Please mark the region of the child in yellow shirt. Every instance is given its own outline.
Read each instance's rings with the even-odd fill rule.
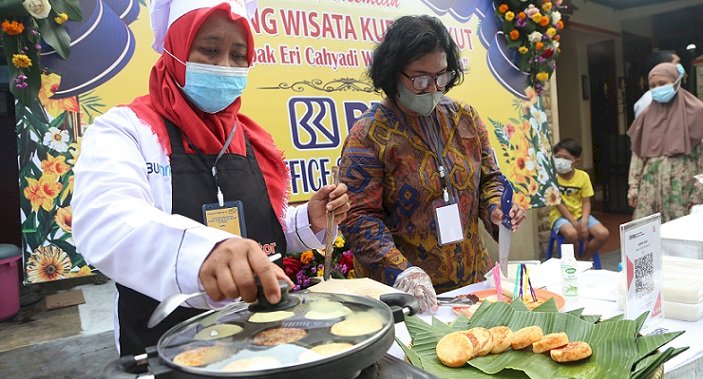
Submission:
[[[576,245],[580,241],[584,241],[586,247],[583,253],[586,258],[594,252],[599,250],[605,243],[609,236],[609,231],[595,218],[591,214],[591,203],[590,198],[595,194],[588,174],[584,171],[575,168],[574,166],[579,163],[582,149],[574,139],[568,138],[557,143],[554,148],[554,158],[557,175],[557,183],[561,193],[561,203],[552,209],[550,213],[550,222],[552,229],[562,235],[567,243]],[[594,237],[589,240],[590,236]]]

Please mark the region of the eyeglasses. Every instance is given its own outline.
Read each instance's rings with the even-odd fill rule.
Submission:
[[[439,88],[443,88],[455,77],[455,72],[450,70],[445,72],[433,75],[422,75],[412,76],[412,77],[401,71],[403,75],[412,81],[413,88],[417,90],[425,90],[434,80],[434,84]]]

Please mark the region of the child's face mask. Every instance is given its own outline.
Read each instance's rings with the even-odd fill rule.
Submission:
[[[565,158],[555,157],[554,159],[556,172],[560,174],[564,174],[568,173],[572,170],[573,164],[574,163],[570,160]]]

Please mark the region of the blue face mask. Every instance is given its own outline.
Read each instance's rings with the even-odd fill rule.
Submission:
[[[655,101],[659,103],[667,103],[671,101],[676,94],[676,89],[674,88],[674,84],[670,83],[662,86],[657,87],[651,90],[652,98]]]
[[[685,70],[683,66],[679,63],[680,64],[676,64],[677,69],[680,77],[683,77],[685,73]]]
[[[247,83],[248,67],[232,67],[220,66],[190,62],[186,62],[186,70],[185,85],[182,89],[184,93],[191,103],[206,113],[216,113],[222,111],[240,97]]]

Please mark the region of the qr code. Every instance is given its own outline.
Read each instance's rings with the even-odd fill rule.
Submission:
[[[639,258],[636,258],[634,262],[635,276],[634,274],[635,282],[635,295],[639,298],[647,295],[654,291],[653,260],[653,253],[649,253]]]

